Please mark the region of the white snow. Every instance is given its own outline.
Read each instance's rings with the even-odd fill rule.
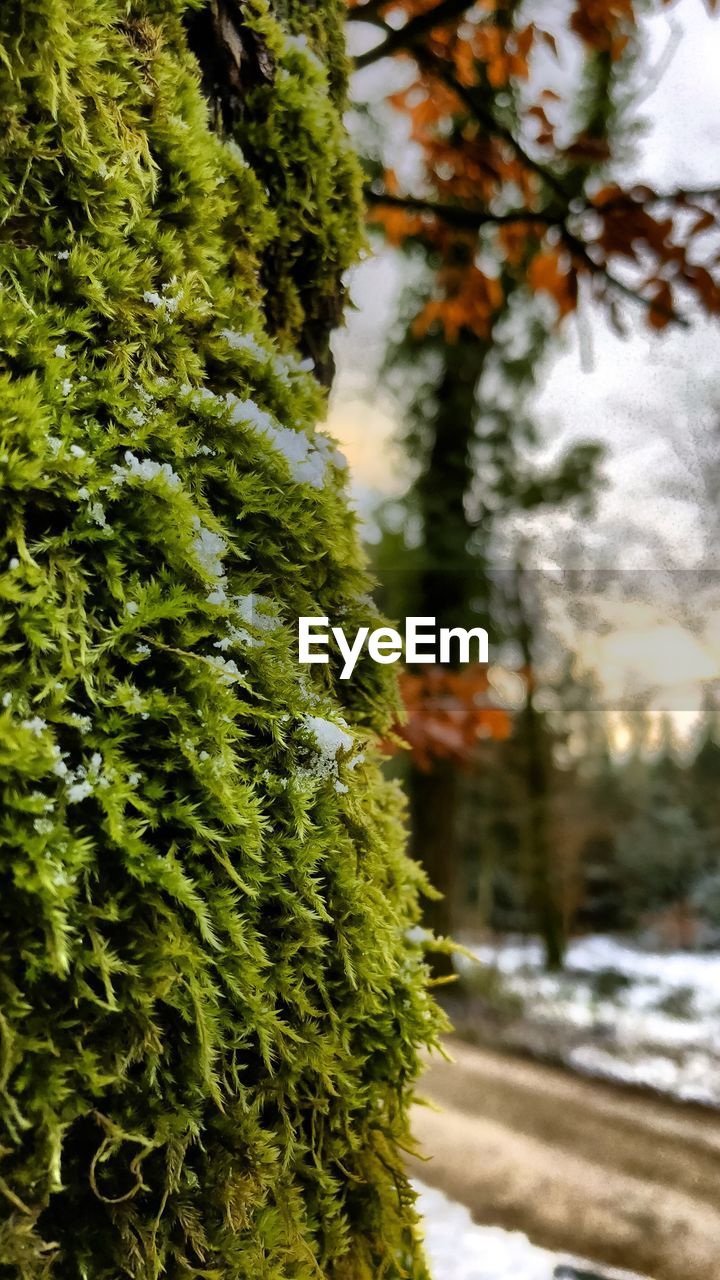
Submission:
[[[284,458],[294,480],[299,483],[306,483],[319,489],[324,486],[328,461],[340,466],[345,462],[328,437],[318,435],[313,440],[300,431],[278,424],[267,411],[263,410],[252,400],[242,400],[229,391],[225,398],[230,411],[231,420],[235,423],[248,425],[266,438],[274,450]]]
[[[280,625],[274,601],[258,593],[250,593],[246,595],[234,597],[234,603],[242,620],[259,631],[272,631]]]
[[[220,678],[223,683],[232,684],[235,679],[242,679],[242,674],[233,659],[226,659],[219,655],[206,655],[206,661],[216,668],[220,675]]]
[[[542,968],[542,949],[538,939],[501,941],[468,947],[483,964],[494,966],[504,978],[506,990],[521,997],[534,1023],[551,1023],[571,1029],[576,1040],[564,1053],[565,1060],[576,1069],[630,1083],[646,1085],[681,1098],[720,1106],[720,953],[651,952],[611,937],[597,935],[575,940],[569,945],[564,973],[547,975]],[[458,957],[458,968],[467,973],[472,961]]]
[[[167,315],[171,315],[177,308],[179,304],[179,299],[175,297],[162,296],[155,291],[145,291],[143,294],[143,300],[157,310],[161,311]],[[162,286],[163,293],[175,282],[171,281]]]
[[[87,798],[93,793],[93,785],[88,779],[84,779],[79,782],[71,784],[67,790],[67,798],[69,804],[73,804],[78,803]]]
[[[179,490],[181,486],[180,478],[169,463],[160,463],[150,458],[140,459],[131,451],[127,450],[124,455],[125,467],[114,463],[112,469],[114,483],[122,484],[132,478],[146,484],[160,478],[172,492]]]
[[[462,1205],[449,1199],[439,1190],[415,1183],[415,1188],[419,1192],[418,1209],[424,1220],[425,1247],[434,1280],[552,1280],[554,1268],[558,1260],[555,1255],[535,1246],[521,1232],[509,1232],[497,1227],[480,1226],[474,1223],[468,1210]]]
[[[644,951],[610,936],[592,935],[570,941],[565,965],[569,971],[582,971],[590,973],[613,970],[633,980],[648,980],[671,988],[687,987],[703,992],[717,1003],[720,999],[720,953],[664,952]],[[487,963],[494,962],[502,972],[509,973],[524,968],[540,969],[542,962],[542,949],[539,940],[531,939],[500,944],[488,944],[473,947],[473,952]]]
[[[347,752],[352,748],[354,740],[346,728],[323,717],[307,714],[302,721],[303,727],[312,739],[315,750],[311,760],[298,771],[300,777],[322,781],[333,778],[337,789],[341,791],[342,783],[338,788],[338,752],[343,751]]]
[[[220,580],[224,579],[224,570],[221,558],[227,553],[227,544],[220,536],[202,524],[198,516],[193,519],[195,534],[192,544],[195,555],[204,572],[210,577]]]
[[[44,730],[47,726],[47,722],[38,715],[30,719],[26,719],[21,722],[21,727],[27,729],[37,737],[41,737]]]
[[[299,35],[286,35],[285,40],[287,49],[296,51],[304,55],[313,66],[320,70],[324,70],[322,64],[310,45],[306,35],[302,34]]]
[[[433,1280],[554,1280],[556,1274],[562,1274],[563,1263],[612,1280],[643,1280],[630,1272],[608,1268],[566,1255],[557,1255],[535,1245],[522,1233],[474,1223],[468,1210],[436,1189],[414,1180],[413,1185],[418,1194],[417,1207],[423,1219],[424,1242]]]
[[[272,351],[263,348],[254,336],[250,334],[242,334],[229,329],[223,329],[221,334],[232,349],[244,351],[260,360],[268,360],[272,358]]]

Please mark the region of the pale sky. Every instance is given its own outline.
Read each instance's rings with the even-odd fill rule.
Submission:
[[[720,417],[720,326],[698,317],[690,331],[648,332],[641,313],[623,304],[623,312],[632,324],[632,337],[622,340],[610,331],[602,316],[586,302],[579,318],[570,317],[540,376],[535,408],[551,453],[570,440],[599,439],[608,448],[607,488],[600,501],[596,520],[582,529],[567,521],[546,522],[538,536],[555,544],[565,528],[575,542],[608,565],[642,569],[669,563],[679,568],[696,564],[702,549],[698,516],[710,521],[720,496],[708,494],[704,460],[698,461],[690,437],[709,445],[708,426]],[[647,22],[651,67],[669,62],[660,81],[647,94],[640,110],[646,126],[629,178],[667,189],[683,185],[720,185],[720,17],[712,20],[700,0],[680,0]],[[350,286],[356,308],[336,343],[339,373],[328,424],[349,458],[358,506],[367,511],[377,496],[396,493],[404,487],[402,456],[392,443],[397,411],[377,374],[387,327],[402,278],[402,266],[387,250],[356,269]],[[647,615],[616,620],[613,633],[594,654],[609,684],[616,690],[636,666],[654,683],[685,686],[677,695],[685,707],[698,700],[692,681],[720,677],[720,627],[713,625],[707,637],[690,636],[666,617]],[[376,67],[373,97],[378,97],[378,71]],[[720,567],[720,546],[711,562]],[[666,702],[676,697],[667,686]]]

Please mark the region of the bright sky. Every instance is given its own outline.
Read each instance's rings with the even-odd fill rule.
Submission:
[[[697,563],[699,556],[720,568],[720,547],[712,554],[720,517],[713,514],[720,501],[709,480],[708,459],[713,457],[709,429],[714,420],[720,425],[720,346],[718,324],[699,319],[688,332],[675,329],[660,336],[647,332],[640,314],[633,317],[632,336],[622,341],[586,303],[579,319],[567,322],[556,351],[542,372],[536,406],[551,452],[572,439],[600,439],[610,451],[605,470],[609,484],[599,504],[597,519],[585,528],[566,527],[576,543],[610,567],[645,569],[670,564],[679,569]],[[701,0],[681,0],[647,22],[651,66],[669,64],[640,109],[647,126],[632,168],[632,179],[665,188],[720,183],[720,18],[710,19]],[[361,265],[351,283],[356,309],[336,344],[339,372],[329,424],[350,459],[355,494],[361,510],[369,510],[375,498],[404,488],[402,456],[392,444],[396,412],[377,372],[388,324],[401,281],[401,269],[392,253],[385,252]],[[614,617],[608,636],[588,639],[588,648],[613,696],[637,682],[663,687],[662,705],[691,709],[700,697],[696,681],[720,677],[720,626],[715,617],[707,635],[693,634],[648,602]],[[563,530],[563,520],[551,527],[554,544]],[[720,457],[715,465],[720,489]],[[706,524],[704,549],[700,526]]]

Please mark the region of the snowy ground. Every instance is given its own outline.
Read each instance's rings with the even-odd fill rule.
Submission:
[[[447,1198],[441,1191],[415,1183],[419,1196],[418,1208],[424,1219],[425,1246],[434,1280],[552,1280],[558,1257],[531,1244],[525,1235],[517,1232],[508,1232],[496,1227],[483,1227],[476,1225],[465,1207]]]
[[[629,1273],[605,1269],[556,1255],[534,1245],[521,1232],[509,1232],[497,1227],[477,1226],[465,1207],[449,1199],[440,1191],[415,1183],[419,1196],[418,1207],[424,1219],[425,1246],[434,1280],[569,1280],[590,1275],[600,1280],[641,1280]]]
[[[647,1085],[680,1098],[720,1106],[720,953],[650,953],[609,937],[592,936],[571,943],[564,974],[550,976],[542,971],[542,954],[538,942],[510,940],[469,946],[481,963],[497,968],[505,989],[523,1001],[525,1020],[537,1027],[545,1024],[561,1057],[579,1070],[628,1082]],[[461,957],[457,966],[470,977],[473,962]]]

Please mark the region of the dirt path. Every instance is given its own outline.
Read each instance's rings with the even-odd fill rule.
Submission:
[[[567,1074],[559,1069],[452,1042],[453,1066],[436,1058],[427,1070],[421,1093],[443,1110],[417,1107],[414,1118],[415,1133],[432,1160],[413,1163],[413,1174],[466,1204],[479,1222],[491,1222],[526,1232],[536,1243],[644,1273],[656,1280],[720,1280],[720,1114],[691,1109]]]

